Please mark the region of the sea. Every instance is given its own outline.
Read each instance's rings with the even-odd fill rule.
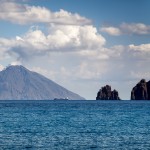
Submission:
[[[68,100],[64,101],[59,100],[47,101],[20,101],[0,101],[0,150],[23,150],[27,149],[40,150],[105,150],[146,150],[150,149],[150,101],[104,101],[92,101],[88,100],[82,101],[72,101]]]

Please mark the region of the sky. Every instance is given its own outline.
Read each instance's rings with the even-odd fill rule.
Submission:
[[[148,82],[150,75],[150,58],[150,16],[149,18],[150,10],[150,0],[75,0],[10,0],[0,0],[0,70],[2,70],[9,65],[22,65],[31,70],[41,74],[70,90],[90,100],[95,100],[98,91],[102,86],[111,85],[112,89],[118,90],[121,99],[130,99],[130,93],[132,88],[144,77]]]

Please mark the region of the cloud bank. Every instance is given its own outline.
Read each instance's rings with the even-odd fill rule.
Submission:
[[[91,20],[87,19],[88,18],[83,17],[76,13],[74,14],[71,13],[62,9],[61,10],[57,12],[53,12],[50,10],[44,7],[36,6],[30,6],[26,4],[20,4],[13,2],[1,2],[0,9],[0,20],[4,20],[12,22],[16,24],[20,24],[22,25],[26,24],[39,23],[50,23],[61,24],[76,25],[80,25],[91,24]]]
[[[32,28],[26,33],[22,36],[16,36],[16,38],[8,39],[4,38],[0,38],[0,42],[1,52],[4,56],[5,53],[10,55],[14,55],[19,58],[22,59],[26,59],[33,56],[44,55],[45,55],[50,52],[66,52],[83,51],[85,50],[92,51],[100,49],[105,43],[105,38],[99,34],[96,28],[91,25],[80,26],[64,25],[56,25],[52,24],[49,28],[49,33],[47,34],[38,29],[37,30],[33,30]]]
[[[140,35],[149,35],[150,33],[150,25],[148,25],[141,23],[129,23],[131,24],[127,23],[123,23],[121,24],[117,27],[109,26],[105,26],[100,28],[100,31],[107,33],[110,35],[115,36],[119,36],[125,34]]]

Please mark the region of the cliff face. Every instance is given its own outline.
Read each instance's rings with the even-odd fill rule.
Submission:
[[[145,79],[143,79],[132,89],[131,94],[131,100],[150,100],[150,81],[148,82],[147,83]]]
[[[148,81],[147,84],[147,90],[148,96],[148,100],[150,100],[150,81]]]
[[[111,91],[111,86],[109,85],[107,85],[103,87],[98,91],[97,95],[96,100],[120,100],[118,91],[116,90]]]

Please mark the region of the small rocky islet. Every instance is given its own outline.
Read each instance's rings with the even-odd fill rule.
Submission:
[[[98,91],[97,95],[96,100],[120,100],[119,94],[117,90],[114,89],[112,92],[111,87],[110,85],[107,85],[103,87]]]
[[[133,88],[131,91],[131,100],[150,100],[150,81],[146,82],[146,80],[145,79],[141,79]],[[102,88],[98,91],[97,95],[96,100],[121,100],[119,96],[119,92],[118,91],[114,89],[112,92],[111,87],[110,85],[105,85],[107,86],[101,87]]]
[[[131,92],[131,100],[150,100],[150,81],[146,82],[145,78],[144,80],[143,78],[140,82],[139,81],[135,87],[134,86]]]

